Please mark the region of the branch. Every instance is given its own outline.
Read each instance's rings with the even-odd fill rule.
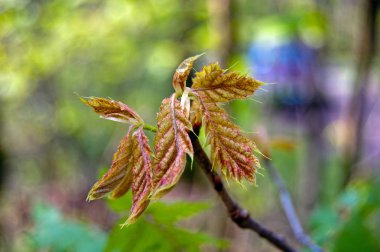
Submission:
[[[263,226],[250,217],[250,215],[248,211],[242,208],[233,200],[229,194],[225,189],[224,185],[220,176],[212,169],[212,165],[208,157],[204,151],[198,139],[197,134],[199,131],[199,129],[194,129],[194,133],[190,133],[190,137],[193,145],[195,161],[205,173],[208,179],[213,185],[215,190],[223,202],[227,210],[232,221],[242,229],[249,229],[257,234],[278,248],[283,251],[292,252],[296,252],[297,250],[291,247],[286,241],[283,237],[277,234]]]
[[[266,167],[269,173],[278,189],[280,194],[280,198],[282,206],[292,230],[297,240],[303,245],[308,247],[311,251],[316,252],[321,252],[323,251],[319,246],[312,242],[310,238],[304,231],[294,207],[294,205],[292,201],[291,196],[286,187],[285,184],[280,175],[269,159],[265,159]]]

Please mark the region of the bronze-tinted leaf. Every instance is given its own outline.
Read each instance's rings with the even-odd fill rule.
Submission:
[[[219,67],[218,63],[214,63],[204,67],[201,71],[196,73],[196,76],[193,80],[192,90],[197,93],[202,94],[204,102],[208,103],[213,102],[225,102],[230,101],[236,99],[242,99],[247,97],[253,94],[262,84],[262,83],[248,76],[241,75],[236,72],[227,72]]]
[[[191,101],[190,112],[190,120],[193,127],[194,128],[200,128],[202,124],[202,120],[203,116],[202,114],[202,110],[199,104],[199,101],[197,100],[193,100]]]
[[[81,101],[86,104],[92,107],[96,113],[97,113],[103,118],[111,120],[134,125],[141,124],[143,121],[139,115],[126,105],[122,102],[116,101],[110,99],[94,97],[85,98],[81,97]]]
[[[121,188],[124,193],[128,191],[130,187],[130,183],[125,183],[121,186],[122,181],[131,180],[132,175],[130,171],[131,145],[131,141],[132,127],[131,125],[127,134],[121,141],[119,145],[118,149],[114,155],[113,160],[111,167],[101,179],[97,182],[94,185],[90,191],[87,198],[88,201],[94,200],[102,197],[116,188],[118,192],[118,196],[121,196],[119,190],[120,192]]]
[[[182,94],[186,86],[186,81],[190,72],[193,67],[195,60],[204,54],[200,54],[186,59],[179,65],[175,72],[173,76],[173,86],[177,94]]]
[[[132,172],[132,167],[129,165],[128,169],[126,174],[122,180],[111,193],[110,196],[111,199],[115,199],[119,198],[128,192],[131,187],[133,179]]]
[[[154,161],[154,183],[154,193],[153,197],[158,198],[162,196],[170,190],[178,181],[184,170],[186,162],[186,153],[192,158],[193,156],[193,148],[188,133],[191,129],[191,124],[184,111],[181,107],[179,102],[174,95],[170,98],[163,99],[157,119],[158,123],[158,130],[154,142],[156,153],[156,157]]]
[[[130,213],[130,215],[125,224],[128,225],[134,223],[138,217],[139,217],[149,204],[149,197],[152,191],[152,167],[150,157],[152,153],[148,142],[149,142],[142,128],[140,128],[132,135],[132,156],[131,163],[133,179],[132,184],[133,204]]]
[[[203,102],[203,100],[208,98],[200,96],[199,98],[202,109],[204,113],[204,123],[207,136],[207,141],[211,146],[211,158],[215,167],[220,167],[224,175],[239,180],[246,179],[251,182],[255,182],[255,172],[260,165],[258,159],[253,155],[253,151],[256,150],[255,144],[241,133],[239,127],[230,121],[226,112],[216,104]]]

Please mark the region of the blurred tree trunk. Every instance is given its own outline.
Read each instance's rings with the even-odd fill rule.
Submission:
[[[380,4],[380,0],[364,0],[363,17],[363,22],[358,36],[359,40],[357,55],[357,67],[353,93],[348,108],[348,128],[350,130],[346,147],[343,158],[343,180],[339,190],[343,190],[350,180],[358,167],[358,163],[361,158],[363,143],[363,130],[368,113],[367,108],[367,92],[370,73],[373,59],[376,52],[377,34],[377,15]]]
[[[183,6],[181,13],[176,19],[176,20],[181,28],[180,32],[178,34],[178,38],[173,38],[181,43],[181,50],[182,55],[180,55],[179,59],[182,60],[185,58],[189,57],[200,52],[195,52],[191,51],[194,46],[190,43],[189,42],[188,43],[190,34],[198,23],[196,19],[194,14],[195,12],[191,10],[197,9],[192,1],[181,0],[181,6]]]
[[[6,175],[5,158],[5,148],[2,139],[0,139],[0,198],[1,198],[3,190],[5,180],[7,173]],[[4,107],[4,102],[3,104],[2,100],[0,96],[0,136],[4,136],[3,131],[3,112],[2,108]]]
[[[6,155],[5,154],[5,149],[4,144],[2,140],[2,138],[0,138],[0,204],[3,204],[3,193],[5,181],[7,176],[7,172],[5,162]],[[6,231],[7,227],[4,224],[3,217],[0,217],[0,248],[1,248],[5,249],[9,247],[9,243],[8,245],[6,237],[7,233]],[[1,95],[0,97],[0,136],[4,136],[3,131],[3,111],[4,103],[1,98]]]
[[[209,0],[208,3],[210,16],[210,20],[213,32],[211,33],[217,36],[218,43],[216,47],[216,55],[217,59],[222,67],[226,67],[230,62],[231,58],[236,52],[236,48],[238,37],[235,21],[236,17],[236,2],[233,0]]]

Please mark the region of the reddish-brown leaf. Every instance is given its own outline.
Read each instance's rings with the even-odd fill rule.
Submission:
[[[126,174],[122,180],[111,193],[110,196],[111,199],[116,199],[122,196],[128,192],[131,187],[133,178],[132,173],[132,168],[129,163],[129,166]]]
[[[87,198],[88,201],[94,200],[102,197],[116,188],[117,192],[117,195],[112,194],[112,197],[116,197],[121,196],[120,191],[123,191],[123,194],[127,192],[130,187],[130,183],[122,183],[122,181],[130,181],[132,177],[130,170],[130,161],[132,149],[131,148],[131,141],[132,127],[131,125],[127,134],[121,141],[119,145],[118,149],[114,155],[113,160],[111,167],[103,177],[97,182],[94,185],[90,191]]]
[[[193,156],[193,148],[188,133],[191,129],[191,124],[184,111],[181,107],[179,102],[174,95],[170,98],[163,99],[157,118],[158,130],[154,142],[156,153],[156,157],[154,161],[154,179],[153,183],[154,187],[154,193],[153,197],[158,198],[162,196],[170,190],[178,181],[184,170],[186,162],[186,153],[192,158]]]
[[[132,184],[133,204],[130,213],[130,215],[125,224],[128,225],[134,223],[136,220],[148,206],[150,201],[149,197],[152,191],[152,167],[150,157],[152,153],[148,142],[149,142],[142,128],[140,128],[132,135],[132,150],[133,150],[131,162],[132,171],[133,179]]]
[[[204,114],[204,123],[207,136],[207,141],[211,146],[211,158],[215,167],[220,167],[220,168],[225,176],[231,177],[239,181],[246,179],[251,182],[255,182],[255,172],[260,165],[258,159],[254,156],[253,152],[256,148],[255,144],[241,133],[240,128],[229,120],[228,114],[221,108],[217,104],[204,102],[207,97],[199,96],[200,103]]]
[[[202,124],[202,117],[203,117],[201,108],[198,100],[193,100],[191,101],[190,112],[190,120],[193,127],[193,128],[197,128],[201,126]]]
[[[173,76],[173,87],[178,94],[182,94],[186,86],[186,81],[190,72],[193,67],[195,60],[199,58],[202,54],[185,59],[180,65],[179,65],[175,72]]]
[[[262,84],[262,83],[248,76],[241,75],[236,72],[230,72],[226,73],[226,70],[221,69],[217,62],[204,67],[201,71],[196,73],[196,76],[193,80],[192,91],[203,95],[203,102],[207,103],[224,102],[230,101],[236,99],[242,99],[247,97],[253,94]]]
[[[81,97],[81,101],[86,104],[92,107],[96,113],[97,113],[103,118],[119,122],[135,125],[141,124],[143,121],[139,115],[126,105],[122,102],[116,101],[110,99],[94,97],[85,98]]]

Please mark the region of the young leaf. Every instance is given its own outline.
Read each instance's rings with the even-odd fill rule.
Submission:
[[[85,98],[81,97],[81,101],[87,105],[91,106],[97,114],[98,113],[103,118],[119,122],[131,124],[136,125],[143,123],[143,121],[139,115],[126,105],[122,102],[116,101],[110,99],[94,97]]]
[[[196,76],[193,80],[192,91],[203,95],[203,102],[209,103],[212,102],[225,102],[230,101],[234,99],[242,99],[247,97],[251,95],[259,88],[262,83],[248,76],[241,75],[236,72],[232,72],[226,73],[226,70],[221,69],[217,62],[204,67],[201,71],[196,73]]]
[[[149,199],[152,189],[152,167],[151,163],[150,156],[152,152],[149,145],[149,141],[141,127],[132,135],[132,156],[131,163],[133,179],[132,184],[133,204],[130,213],[130,215],[125,224],[128,225],[134,223],[138,217],[139,217],[149,204],[150,200]]]
[[[202,117],[203,117],[201,108],[198,100],[193,100],[191,101],[190,112],[190,120],[193,127],[193,128],[200,127],[202,124]]]
[[[132,179],[132,175],[130,171],[130,161],[132,149],[131,148],[131,142],[132,126],[130,126],[128,132],[124,138],[120,142],[118,149],[114,155],[113,160],[111,167],[103,177],[97,182],[94,185],[90,191],[87,198],[88,201],[94,200],[102,197],[116,188],[118,196],[121,196],[119,192],[121,187],[124,193],[128,191],[130,187],[130,183],[121,183],[126,180],[128,181]],[[114,195],[111,196],[115,197]]]
[[[178,181],[184,170],[186,162],[186,153],[192,158],[193,156],[193,148],[188,133],[191,129],[191,124],[180,105],[179,101],[175,97],[174,93],[171,98],[164,99],[162,103],[157,117],[158,125],[158,130],[154,142],[156,153],[156,157],[154,163],[154,193],[153,197],[158,198],[162,196],[170,190]]]
[[[111,199],[115,199],[119,198],[128,192],[131,187],[133,178],[132,173],[132,167],[129,166],[126,173],[124,177],[121,181],[111,193],[110,196]],[[129,161],[130,163],[130,160]]]
[[[173,76],[173,86],[177,94],[182,94],[186,86],[186,81],[190,72],[193,67],[195,60],[204,54],[200,54],[186,59],[179,65],[175,72]]]
[[[226,112],[215,103],[207,103],[203,100],[208,98],[206,97],[199,96],[200,102],[204,115],[204,121],[207,137],[207,141],[211,146],[211,158],[216,167],[220,167],[224,175],[235,179],[239,181],[244,178],[251,182],[255,182],[255,174],[257,167],[260,167],[259,161],[253,154],[253,152],[256,148],[255,144],[241,133],[239,127],[230,121]]]

